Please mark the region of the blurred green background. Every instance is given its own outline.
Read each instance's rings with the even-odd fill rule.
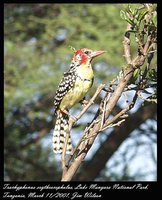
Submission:
[[[52,130],[54,126],[54,119],[55,121],[53,102],[55,92],[58,84],[62,77],[63,72],[68,70],[73,53],[69,46],[70,45],[77,49],[85,47],[95,50],[104,50],[108,52],[93,61],[96,79],[89,95],[93,94],[97,86],[101,83],[109,83],[117,74],[125,64],[122,41],[126,27],[126,22],[120,18],[120,10],[126,8],[127,4],[5,4],[4,9],[4,58],[5,62],[4,71],[4,116],[5,120],[4,147],[4,154],[5,158],[4,163],[4,176],[5,180],[37,180],[41,181],[46,180],[51,180],[55,181],[60,180],[61,169],[58,157],[52,153]],[[80,123],[76,128],[76,132],[81,131],[86,123]],[[132,42],[132,53],[136,50],[136,46]],[[92,109],[88,112],[89,116],[96,111]],[[76,106],[76,112],[80,110],[80,106]]]

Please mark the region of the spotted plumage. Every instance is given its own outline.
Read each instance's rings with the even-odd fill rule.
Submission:
[[[93,83],[94,76],[92,67],[91,66],[91,62],[93,58],[100,55],[104,53],[104,51],[92,51],[91,49],[83,48],[78,50],[77,50],[74,54],[70,68],[67,72],[65,72],[63,77],[61,81],[55,94],[54,103],[55,109],[55,113],[57,116],[56,122],[53,135],[53,151],[56,153],[62,153],[66,136],[66,134],[68,127],[69,115],[68,117],[67,111],[77,103],[81,101],[85,96],[91,87]],[[71,138],[69,138],[67,144],[66,153],[71,153],[72,149]]]
[[[70,66],[70,67],[69,71],[65,72],[64,75],[64,76],[60,83],[56,92],[54,101],[55,111],[56,112],[59,107],[59,106],[61,102],[61,101],[67,92],[72,88],[73,88],[77,77],[76,70],[78,66],[73,63]]]

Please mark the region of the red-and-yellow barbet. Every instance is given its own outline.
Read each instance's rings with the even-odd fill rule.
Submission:
[[[67,72],[65,72],[63,77],[59,85],[55,95],[54,101],[55,111],[56,116],[57,114],[56,122],[53,134],[53,149],[54,153],[62,153],[63,148],[66,136],[66,131],[68,127],[69,115],[67,114],[69,109],[71,108],[77,103],[82,101],[89,90],[93,84],[94,74],[91,64],[92,59],[106,52],[101,50],[95,51],[85,48],[81,48],[74,53],[70,68]],[[71,153],[72,149],[71,139],[70,136],[67,144],[66,153]]]

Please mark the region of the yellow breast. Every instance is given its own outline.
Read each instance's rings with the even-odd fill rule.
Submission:
[[[77,78],[73,88],[69,90],[67,94],[64,97],[61,102],[60,107],[61,110],[68,109],[69,109],[84,98],[87,93],[91,87],[93,82],[93,78],[94,76],[93,71],[90,65],[88,68],[87,66],[82,66],[77,69],[77,73],[78,77]]]

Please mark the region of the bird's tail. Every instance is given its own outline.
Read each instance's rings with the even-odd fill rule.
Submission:
[[[57,117],[55,126],[53,134],[53,149],[54,153],[62,153],[65,141],[66,135],[66,130],[68,129],[68,125],[69,117],[68,115],[60,111],[57,111]],[[71,138],[69,134],[69,138],[67,143],[66,152],[68,154],[72,152],[72,149]]]

